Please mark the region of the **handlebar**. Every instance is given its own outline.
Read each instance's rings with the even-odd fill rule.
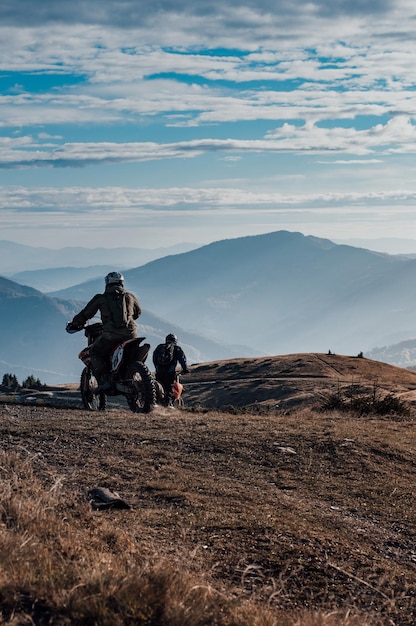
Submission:
[[[66,332],[70,334],[74,334],[74,333],[78,332],[84,328],[82,327],[78,327],[74,326],[71,322],[67,322],[66,327]]]

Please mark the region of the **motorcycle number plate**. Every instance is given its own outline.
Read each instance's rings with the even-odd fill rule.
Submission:
[[[113,354],[112,359],[112,371],[116,371],[120,365],[123,355],[123,348],[124,347],[121,346],[117,347]]]

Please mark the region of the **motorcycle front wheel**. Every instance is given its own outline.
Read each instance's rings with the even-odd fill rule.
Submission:
[[[137,413],[139,412],[146,413],[150,412],[156,403],[156,393],[155,382],[148,368],[142,362],[136,361],[128,365],[126,372],[126,385],[131,388],[131,393],[126,394],[127,403],[131,411]]]
[[[89,367],[85,367],[81,373],[80,386],[81,396],[83,404],[85,408],[94,411],[105,410],[107,399],[105,393],[96,394],[94,393],[98,385],[97,381]]]
[[[182,398],[182,397],[178,398],[174,398],[173,401],[173,405],[174,407],[180,409],[185,407],[184,402]]]

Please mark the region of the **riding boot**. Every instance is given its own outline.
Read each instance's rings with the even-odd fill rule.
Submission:
[[[167,396],[166,401],[166,406],[169,408],[174,408],[174,397],[171,391]]]

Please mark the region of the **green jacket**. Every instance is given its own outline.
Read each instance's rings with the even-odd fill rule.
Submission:
[[[73,318],[72,323],[76,326],[83,326],[87,321],[95,316],[99,310],[104,331],[116,331],[122,329],[126,329],[135,332],[137,327],[135,321],[141,314],[141,309],[139,303],[133,294],[129,293],[121,285],[111,284],[106,286],[104,294],[96,294],[78,314]]]

